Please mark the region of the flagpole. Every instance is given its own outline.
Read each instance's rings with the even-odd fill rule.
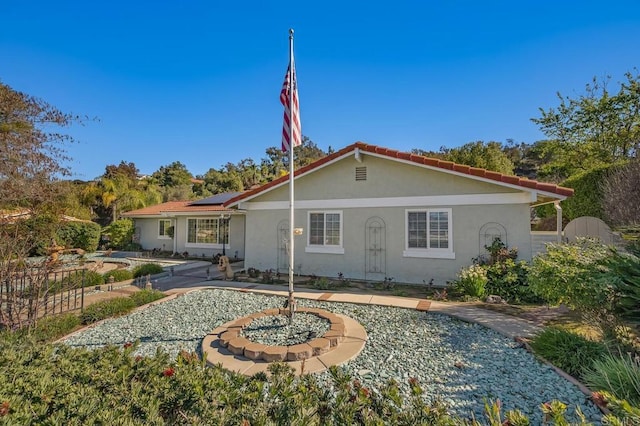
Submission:
[[[289,127],[289,196],[290,200],[289,235],[289,298],[290,320],[292,322],[295,309],[294,290],[293,283],[294,279],[294,192],[294,138],[293,131],[294,127],[293,122],[293,114]],[[289,33],[289,81],[290,87],[289,94],[289,105],[292,110],[293,104],[294,83],[294,69],[293,42],[294,30],[290,28]]]

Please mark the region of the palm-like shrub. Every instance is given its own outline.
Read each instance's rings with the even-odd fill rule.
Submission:
[[[553,327],[548,327],[534,337],[530,344],[533,349],[536,353],[564,371],[577,378],[581,378],[586,370],[592,363],[596,359],[600,359],[605,355],[607,350],[605,345],[601,343],[592,341],[577,334],[564,329]]]
[[[583,380],[585,384],[594,390],[610,392],[615,397],[626,401],[637,406],[640,405],[640,362],[630,354],[620,355],[607,354],[606,356],[593,362],[592,367],[583,373]]]

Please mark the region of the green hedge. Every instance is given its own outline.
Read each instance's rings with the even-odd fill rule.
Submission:
[[[133,278],[133,273],[126,269],[117,269],[104,273],[103,276],[104,280],[107,284],[109,282],[109,278],[113,276],[115,282],[119,282],[128,280]]]
[[[89,252],[93,252],[97,249],[100,237],[101,227],[97,223],[89,222],[62,222],[56,233],[56,240],[58,244],[63,245],[67,248],[79,248]]]
[[[128,297],[120,297],[99,302],[86,307],[80,316],[81,322],[86,325],[114,316],[124,314],[129,312],[137,306],[134,300]]]
[[[142,277],[150,274],[151,275],[158,274],[164,272],[164,269],[160,265],[153,263],[147,263],[138,266],[134,268],[133,273],[134,278]]]
[[[156,290],[145,290],[134,293],[128,297],[120,297],[95,303],[85,308],[80,317],[82,323],[86,325],[111,317],[125,314],[137,307],[160,299],[165,297],[164,293]]]
[[[144,289],[134,293],[130,297],[134,302],[137,306],[141,306],[155,301],[166,297],[166,295],[160,291],[156,290],[150,290]]]

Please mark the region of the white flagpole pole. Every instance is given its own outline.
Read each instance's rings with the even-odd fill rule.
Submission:
[[[289,107],[290,111],[289,136],[289,196],[290,200],[289,235],[289,298],[290,320],[292,322],[295,309],[294,290],[293,282],[294,280],[294,158],[293,107],[294,73],[293,40],[294,31],[290,28],[289,33],[289,57],[290,61],[289,68]]]

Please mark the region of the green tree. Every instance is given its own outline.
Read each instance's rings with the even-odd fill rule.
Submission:
[[[107,165],[105,168],[105,172],[103,175],[104,178],[113,179],[117,178],[119,176],[123,176],[130,180],[134,180],[138,179],[139,175],[139,170],[133,162],[126,162],[122,160],[119,165]]]
[[[179,161],[176,161],[168,165],[161,167],[151,175],[152,181],[162,187],[174,187],[184,185],[190,185],[193,175],[190,173],[185,165]]]
[[[454,148],[448,148],[442,147],[443,159],[449,161],[474,167],[482,168],[493,171],[505,174],[513,174],[514,164],[505,153],[501,143],[492,141],[486,143],[482,141],[478,141],[468,143],[460,147]]]
[[[97,180],[86,185],[81,192],[81,197],[86,206],[90,206],[93,212],[97,216],[96,220],[104,226],[111,222],[117,220],[119,214],[123,212],[144,207],[162,202],[162,194],[160,188],[149,179],[138,179],[137,170],[134,163],[126,163],[122,161],[119,166],[109,165],[105,167],[105,174]]]
[[[132,242],[132,238],[135,230],[133,220],[126,218],[122,219],[119,219],[113,222],[103,230],[103,234],[109,236],[109,246],[116,249],[126,249],[128,245]]]
[[[531,119],[551,141],[548,146],[552,151],[550,167],[561,173],[561,178],[566,178],[578,172],[636,157],[640,144],[640,75],[629,72],[625,74],[625,81],[621,82],[617,92],[607,89],[612,78],[608,77],[599,80],[595,78],[586,86],[585,93],[575,98],[563,96],[558,92],[559,106],[545,110],[540,108],[540,117]]]

